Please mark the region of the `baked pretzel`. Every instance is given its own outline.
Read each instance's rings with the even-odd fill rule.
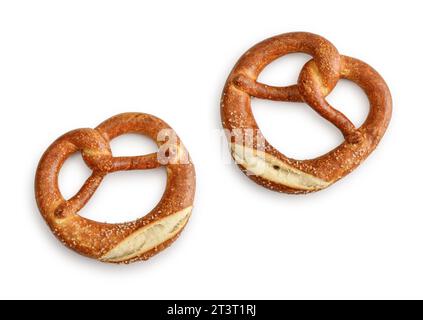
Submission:
[[[221,113],[222,125],[226,129],[231,150],[231,154],[243,172],[256,182],[272,190],[289,193],[308,193],[326,188],[352,171],[374,150],[385,132],[391,118],[392,106],[391,96],[388,87],[382,78],[373,68],[361,61],[350,57],[340,55],[335,47],[323,37],[309,33],[298,32],[279,35],[268,39],[254,46],[241,57],[228,77],[221,99]],[[287,157],[270,145],[261,133],[251,110],[251,97],[280,101],[305,102],[323,117],[335,125],[341,131],[345,138],[343,143],[326,154],[312,160],[297,160]],[[340,78],[351,80],[360,86],[366,94],[370,103],[370,111],[362,127],[356,128],[348,118],[329,104],[325,98],[332,90]],[[285,87],[270,86],[257,81],[260,72],[275,59],[294,52],[302,52],[311,55],[312,59],[305,64],[300,73],[297,84]],[[248,136],[252,138],[247,145],[244,141],[239,142],[239,136]]]
[[[151,115],[139,113],[125,113],[110,118],[94,129],[78,129],[67,133],[60,137],[46,150],[39,163],[35,180],[35,193],[38,206],[42,215],[53,232],[65,245],[81,254],[106,262],[117,263],[127,263],[138,260],[145,260],[169,246],[179,235],[185,226],[191,214],[195,190],[195,171],[187,151],[175,133],[172,141],[170,136],[163,139],[163,131],[172,134],[171,128],[162,120]],[[159,204],[144,217],[131,222],[112,224],[96,222],[77,215],[78,211],[87,203],[107,173],[125,170],[137,170],[155,168],[163,165],[167,167],[167,186]],[[65,160],[76,151],[80,151],[85,162],[92,169],[92,173],[77,194],[68,200],[64,199],[58,187],[58,174]],[[155,140],[160,150],[165,148],[164,154],[154,153],[141,156],[113,157],[108,141],[127,133],[136,133],[145,135]]]

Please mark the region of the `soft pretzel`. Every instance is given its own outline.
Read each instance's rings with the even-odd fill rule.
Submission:
[[[350,57],[340,55],[335,47],[323,37],[309,33],[298,32],[284,34],[267,39],[248,50],[239,60],[228,77],[221,99],[221,113],[222,125],[226,129],[233,157],[243,172],[256,182],[272,190],[289,193],[307,193],[323,189],[340,179],[356,168],[375,148],[384,134],[391,118],[392,106],[391,96],[388,87],[382,78],[373,68],[361,61]],[[287,157],[270,145],[261,133],[252,113],[250,101],[252,97],[281,101],[306,102],[319,114],[340,129],[346,139],[343,143],[326,154],[312,160],[297,160]],[[331,106],[325,99],[340,78],[351,80],[360,86],[366,94],[370,103],[370,111],[365,122],[360,128],[356,128],[346,116]],[[312,59],[302,67],[297,84],[285,87],[268,86],[257,81],[260,72],[275,59],[293,52],[303,52],[311,55]],[[246,144],[246,137],[252,137]]]
[[[53,232],[65,245],[81,254],[106,262],[117,263],[127,263],[138,260],[145,260],[169,246],[179,235],[185,226],[191,214],[195,189],[195,171],[186,149],[176,135],[169,140],[174,131],[162,120],[151,115],[139,113],[125,113],[110,118],[94,129],[80,129],[69,132],[57,139],[46,151],[40,160],[35,179],[35,191],[37,203],[41,213]],[[123,170],[134,170],[154,168],[165,165],[167,169],[167,186],[159,204],[147,215],[132,222],[112,224],[96,222],[77,215],[78,211],[87,203],[100,184],[104,176],[111,172]],[[76,195],[68,200],[64,199],[58,187],[58,174],[64,162],[69,156],[77,151],[81,152],[84,160],[93,172]],[[139,133],[154,139],[159,147],[166,147],[165,157],[159,158],[159,152],[142,156],[120,157],[113,157],[109,143],[114,138],[125,133]],[[163,139],[163,132],[168,134],[167,140]]]

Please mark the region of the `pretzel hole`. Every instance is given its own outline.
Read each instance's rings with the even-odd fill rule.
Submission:
[[[333,125],[319,115],[310,107],[304,103],[295,103],[274,101],[258,99],[251,99],[252,110],[257,123],[261,131],[271,145],[277,149],[286,156],[300,160],[315,158],[324,154],[336,147],[344,141],[342,133]]]
[[[297,83],[298,77],[302,68],[306,62],[310,60],[312,56],[302,53],[291,53],[279,58],[278,58],[265,67],[259,76],[257,80],[262,83],[275,86],[286,86],[291,85]]]
[[[70,199],[72,197],[76,194],[92,172],[87,166],[84,161],[80,152],[76,152],[67,159],[64,163],[59,173],[58,179],[59,187],[63,197],[66,199]]]
[[[113,156],[138,156],[147,154],[157,152],[158,148],[154,140],[147,136],[139,134],[133,133],[129,133],[116,137],[115,139],[111,140],[110,145],[112,150]]]
[[[88,203],[82,208],[78,214],[82,216],[96,221],[112,223],[116,223],[132,221],[145,215],[151,211],[159,202],[165,190],[167,181],[167,175],[165,166],[156,169],[144,170],[121,171],[108,174],[103,180],[99,187]]]
[[[123,222],[132,221],[150,212],[159,202],[165,190],[167,181],[167,175],[165,167],[155,168],[157,169],[143,170],[119,171],[106,175],[102,182],[88,203],[77,213],[81,216],[100,222],[116,223]],[[92,172],[83,161],[80,151],[66,159],[59,174],[59,187],[61,192],[65,199],[69,199],[76,194]],[[137,134],[127,134],[116,138],[111,144],[114,149],[115,155],[121,156],[140,155],[155,152],[158,148],[153,141],[147,137]]]
[[[344,138],[338,129],[321,117],[311,108],[307,104],[301,103],[277,102],[268,100],[252,99],[251,104],[254,116],[262,132],[268,141],[277,149],[287,156],[300,160],[314,158],[326,153],[343,142]],[[306,62],[310,60],[312,56],[302,53],[290,53],[275,60],[265,67],[258,77],[258,81],[268,85],[279,86],[285,86],[297,83],[299,73]]]
[[[334,108],[346,115],[349,120],[354,124],[356,128],[360,127],[366,119],[369,112],[370,106],[369,101],[365,93],[358,85],[351,81],[343,79],[341,79],[333,90],[326,99],[332,106]]]

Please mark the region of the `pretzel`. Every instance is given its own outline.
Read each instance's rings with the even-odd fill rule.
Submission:
[[[173,132],[165,122],[151,115],[139,113],[125,113],[110,118],[94,129],[78,129],[67,133],[60,137],[46,150],[39,163],[35,180],[35,193],[39,210],[54,234],[68,247],[83,255],[109,263],[127,263],[138,260],[145,260],[163,250],[175,241],[185,226],[191,214],[195,188],[195,171],[186,149],[176,135],[172,142],[169,135],[166,141],[162,141],[163,132]],[[96,222],[77,215],[78,211],[87,203],[98,187],[105,176],[109,173],[124,170],[138,170],[156,168],[164,165],[167,169],[167,187],[158,205],[144,217],[131,222],[113,224]],[[58,187],[58,174],[65,160],[79,150],[85,162],[92,169],[92,173],[75,196],[65,201]],[[141,156],[113,157],[109,143],[113,138],[128,133],[136,133],[145,135],[155,140],[160,150],[165,149],[165,156],[156,153]]]
[[[289,193],[308,193],[326,188],[352,171],[375,149],[385,132],[391,118],[392,102],[388,87],[380,75],[372,68],[362,61],[339,54],[336,48],[328,41],[320,36],[309,33],[297,32],[275,36],[255,45],[240,58],[227,79],[221,98],[221,115],[222,125],[226,129],[232,156],[241,170],[257,183],[272,190]],[[269,144],[262,134],[253,116],[250,102],[252,97],[278,101],[305,102],[324,118],[336,126],[342,133],[345,139],[343,143],[326,154],[314,159],[306,160],[298,160],[287,157]],[[370,111],[363,125],[358,128],[342,113],[331,106],[325,98],[332,90],[340,78],[353,81],[363,89],[370,101]],[[260,72],[275,59],[294,52],[302,52],[311,55],[312,59],[305,64],[300,73],[297,84],[284,87],[270,86],[257,81]],[[246,138],[248,130],[253,138],[248,144],[238,139],[240,135]]]

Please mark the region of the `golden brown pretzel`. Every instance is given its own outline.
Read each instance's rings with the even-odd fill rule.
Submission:
[[[101,124],[95,129],[80,129],[69,132],[57,139],[46,151],[41,159],[36,173],[35,186],[36,200],[41,213],[53,232],[65,245],[81,254],[106,262],[123,263],[147,259],[169,246],[179,235],[185,226],[191,213],[195,190],[195,171],[186,149],[171,128],[162,120],[151,115],[139,113],[126,113],[112,117]],[[114,224],[102,223],[81,217],[77,213],[87,202],[100,184],[104,176],[111,172],[123,170],[133,170],[154,168],[165,164],[167,171],[167,186],[160,202],[152,211],[142,218],[131,222]],[[80,150],[84,160],[93,171],[91,175],[76,195],[68,200],[64,199],[58,187],[58,174],[64,162],[69,156]],[[126,133],[137,133],[145,135],[153,139],[159,147],[159,152],[142,156],[120,157],[113,157],[109,143],[111,139]]]
[[[375,148],[385,132],[391,118],[392,106],[391,96],[388,87],[382,78],[373,68],[361,61],[350,57],[339,55],[335,47],[323,37],[309,33],[298,32],[284,34],[267,39],[248,50],[239,60],[228,77],[221,99],[221,113],[222,125],[227,131],[232,154],[238,165],[251,179],[272,190],[290,193],[307,193],[325,188],[346,175],[358,166]],[[302,161],[288,158],[269,144],[260,131],[252,113],[250,103],[251,97],[281,101],[306,102],[323,117],[338,127],[345,137],[345,141],[339,146],[326,154],[314,159]],[[356,128],[346,116],[328,104],[325,98],[332,90],[340,78],[351,80],[360,86],[366,94],[370,103],[370,109],[367,119],[360,128]],[[297,84],[286,87],[269,86],[258,82],[257,79],[263,68],[277,58],[293,52],[304,52],[314,57],[302,68]]]

